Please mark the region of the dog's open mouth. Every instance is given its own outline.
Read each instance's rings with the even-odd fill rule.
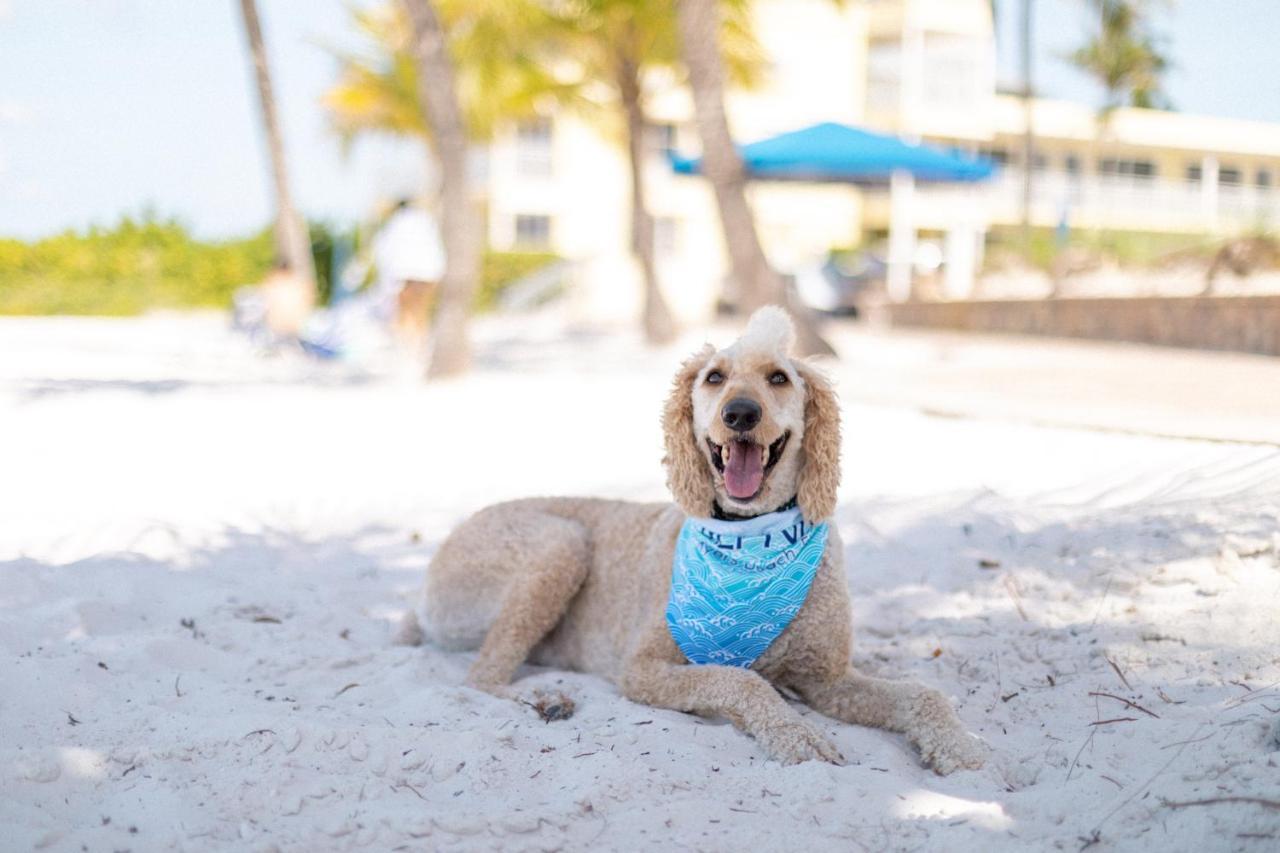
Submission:
[[[741,501],[749,501],[759,495],[765,478],[780,459],[790,435],[789,430],[767,447],[749,440],[732,440],[723,445],[716,444],[708,436],[707,441],[714,467],[722,475],[726,491],[730,498]]]

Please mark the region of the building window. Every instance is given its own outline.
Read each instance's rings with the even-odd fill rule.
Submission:
[[[1099,173],[1106,177],[1122,177],[1151,178],[1156,175],[1155,165],[1152,161],[1144,160],[1117,158],[1104,158],[1099,160],[1098,167]]]
[[[516,173],[522,177],[548,177],[553,173],[552,142],[552,122],[548,117],[518,122],[516,129],[515,147],[516,151]]]
[[[1190,164],[1186,167],[1185,174],[1186,179],[1189,183],[1198,184],[1203,180],[1203,169],[1201,164],[1196,163]]]
[[[527,250],[542,250],[550,248],[551,242],[551,216],[543,214],[517,214],[515,218],[515,244],[517,248]]]
[[[990,90],[991,81],[985,79],[983,71],[988,55],[988,41],[975,37],[928,32],[924,34],[922,80],[922,107],[964,111],[965,106],[979,101],[985,92]]]
[[[1255,184],[1258,189],[1269,189],[1272,185],[1272,177],[1271,172],[1265,169],[1260,169],[1256,171],[1255,180]]]
[[[1218,177],[1220,185],[1231,186],[1239,186],[1242,182],[1242,173],[1240,169],[1236,167],[1225,167],[1220,167]]]
[[[679,220],[674,217],[664,216],[656,216],[654,220],[654,243],[655,253],[659,256],[669,256],[678,253],[680,248],[680,235]]]
[[[1010,156],[1007,149],[1000,147],[981,147],[977,150],[980,156],[989,160],[1002,167],[1007,166],[1010,161]]]
[[[901,76],[902,54],[900,42],[892,40],[875,40],[869,45],[867,55],[867,81],[866,86],[867,110],[872,111],[897,111],[901,106]]]

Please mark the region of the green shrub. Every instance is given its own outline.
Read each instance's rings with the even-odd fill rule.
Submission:
[[[1214,238],[1201,234],[1142,232],[1078,228],[1071,229],[1065,245],[1060,244],[1056,229],[1043,227],[1032,227],[1030,244],[1024,254],[1020,229],[1013,226],[996,226],[990,230],[988,247],[998,257],[1000,253],[1022,254],[1028,264],[1048,271],[1058,254],[1065,249],[1081,249],[1098,256],[1111,259],[1124,268],[1144,268],[1153,266],[1171,255],[1210,257],[1214,249]]]
[[[260,282],[273,265],[274,251],[271,228],[244,238],[208,242],[194,238],[181,223],[146,214],[138,218],[124,217],[112,228],[94,227],[82,232],[70,231],[31,242],[0,238],[0,315],[136,315],[152,309],[227,308],[237,287]],[[477,311],[492,311],[506,286],[557,259],[550,253],[486,251],[476,298]],[[329,300],[337,273],[359,244],[355,229],[325,222],[309,224],[321,305]]]
[[[182,224],[148,215],[138,219],[126,217],[110,229],[94,227],[82,232],[69,231],[29,243],[10,239],[0,240],[0,314],[62,314],[131,315],[158,308],[226,307],[235,288],[261,280],[273,263],[273,243],[269,230],[244,239],[205,242],[194,239]]]
[[[542,252],[501,252],[489,250],[485,254],[483,260],[481,278],[477,291],[475,305],[477,311],[486,312],[495,309],[502,294],[509,285],[557,260],[558,256],[552,253]]]

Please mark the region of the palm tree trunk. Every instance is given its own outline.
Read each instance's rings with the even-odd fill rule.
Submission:
[[[467,134],[455,84],[455,76],[445,34],[432,0],[403,0],[412,24],[421,106],[431,130],[441,175],[441,234],[446,256],[446,263],[433,325],[433,347],[427,374],[429,378],[449,376],[465,372],[470,367],[471,351],[468,324],[480,267],[480,243],[482,223],[469,192]]]
[[[647,122],[644,116],[637,65],[624,55],[619,55],[616,69],[618,90],[626,116],[631,187],[631,236],[632,250],[641,268],[644,292],[642,323],[646,339],[651,344],[663,344],[672,341],[676,335],[676,324],[670,309],[660,289],[655,268],[654,219],[647,207],[643,171]]]
[[[1033,43],[1032,0],[1022,0],[1022,10],[1020,42],[1022,81],[1021,99],[1024,116],[1023,154],[1023,179],[1021,205],[1021,235],[1025,257],[1030,257],[1032,226],[1031,222],[1034,172],[1034,113],[1033,90]]]
[[[275,103],[264,41],[254,0],[241,0],[242,17],[254,67],[264,130],[267,138],[275,193],[276,213],[274,228],[277,257],[283,262],[314,291],[315,283],[315,268],[305,225],[294,207],[290,190],[282,136]]]
[[[835,353],[818,332],[813,315],[795,299],[790,299],[783,278],[771,268],[763,251],[746,197],[744,167],[733,142],[724,105],[724,70],[719,44],[720,12],[717,0],[677,0],[677,13],[683,55],[693,96],[696,122],[702,142],[702,170],[713,186],[740,307],[749,312],[767,304],[785,305],[796,319],[798,348],[804,354]]]

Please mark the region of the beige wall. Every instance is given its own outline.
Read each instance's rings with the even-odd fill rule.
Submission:
[[[899,326],[1088,338],[1216,350],[1238,351],[1280,356],[1280,296],[1233,296],[1229,297],[1158,297],[903,303],[889,307],[893,324]]]

